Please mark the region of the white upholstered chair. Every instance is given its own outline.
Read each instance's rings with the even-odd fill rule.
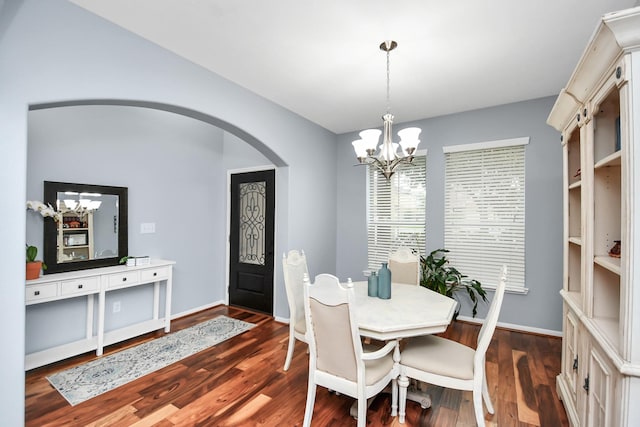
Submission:
[[[420,281],[420,256],[408,248],[400,247],[388,257],[388,267],[391,271],[393,283],[401,283],[419,285]]]
[[[432,335],[417,337],[406,340],[406,344],[401,353],[399,387],[399,422],[404,422],[408,381],[407,377],[439,386],[454,389],[472,391],[475,416],[478,427],[484,427],[485,423],[482,403],[483,399],[490,415],[494,413],[488,390],[485,371],[485,355],[495,330],[504,295],[506,284],[507,267],[503,266],[499,282],[487,315],[478,335],[477,346],[475,350],[457,342]]]
[[[303,280],[305,275],[308,275],[308,268],[304,251],[291,250],[287,254],[283,254],[283,272],[286,291],[290,314],[288,348],[284,367],[284,371],[288,371],[292,359],[295,345],[295,340],[297,339],[305,343],[307,342],[305,337],[306,331],[304,308],[304,299]]]
[[[305,311],[307,326],[307,338],[310,353],[309,364],[308,392],[303,426],[310,427],[313,414],[317,385],[353,397],[357,399],[357,427],[366,426],[367,399],[377,395],[392,381],[392,415],[395,416],[397,411],[397,383],[399,350],[396,341],[391,341],[371,352],[364,352],[353,308],[354,294],[353,285],[342,286],[334,275],[326,274],[319,274],[311,285],[307,276],[305,280]]]

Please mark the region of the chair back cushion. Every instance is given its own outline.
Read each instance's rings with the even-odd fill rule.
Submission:
[[[347,303],[334,306],[326,305],[311,297],[310,302],[311,317],[313,323],[316,353],[316,369],[353,381],[357,381],[357,368],[350,327],[349,307]]]
[[[420,269],[420,259],[419,255],[412,252],[411,249],[405,248],[399,248],[389,256],[388,265],[392,275],[392,283],[401,283],[417,285],[419,284]]]
[[[310,368],[343,378],[353,382],[357,382],[359,370],[364,371],[364,363],[362,359],[362,346],[355,316],[350,307],[354,298],[354,291],[352,287],[343,287],[336,276],[328,274],[320,274],[316,276],[314,284],[310,284],[307,275],[305,279],[305,308],[307,331],[306,337],[309,344],[310,362]]]

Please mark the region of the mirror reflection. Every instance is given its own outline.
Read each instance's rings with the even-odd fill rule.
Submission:
[[[115,257],[119,256],[118,247],[118,213],[119,197],[116,195],[96,193],[69,191],[57,193],[56,207],[58,211],[62,213],[62,220],[58,224],[57,247],[57,263]]]

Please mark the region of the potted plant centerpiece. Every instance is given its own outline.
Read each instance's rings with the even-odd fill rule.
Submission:
[[[482,287],[480,282],[474,279],[470,279],[461,273],[455,268],[449,265],[449,261],[446,257],[445,253],[450,252],[445,249],[436,249],[430,253],[427,257],[421,256],[420,262],[421,266],[421,270],[420,285],[441,294],[458,300],[457,295],[461,293],[466,294],[473,304],[472,310],[473,318],[477,313],[478,300],[487,301],[486,292]],[[453,317],[456,320],[460,310],[459,305]]]
[[[26,245],[26,279],[29,280],[37,279],[40,275],[40,271],[43,269],[46,269],[46,265],[42,261],[36,260],[38,250],[36,246]]]

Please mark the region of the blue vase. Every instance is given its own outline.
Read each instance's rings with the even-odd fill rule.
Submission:
[[[371,271],[369,276],[368,279],[368,296],[371,297],[377,297],[378,295],[378,279],[377,275],[375,271]]]
[[[382,299],[391,299],[391,272],[388,268],[386,263],[382,263],[382,267],[378,270],[378,297]]]

